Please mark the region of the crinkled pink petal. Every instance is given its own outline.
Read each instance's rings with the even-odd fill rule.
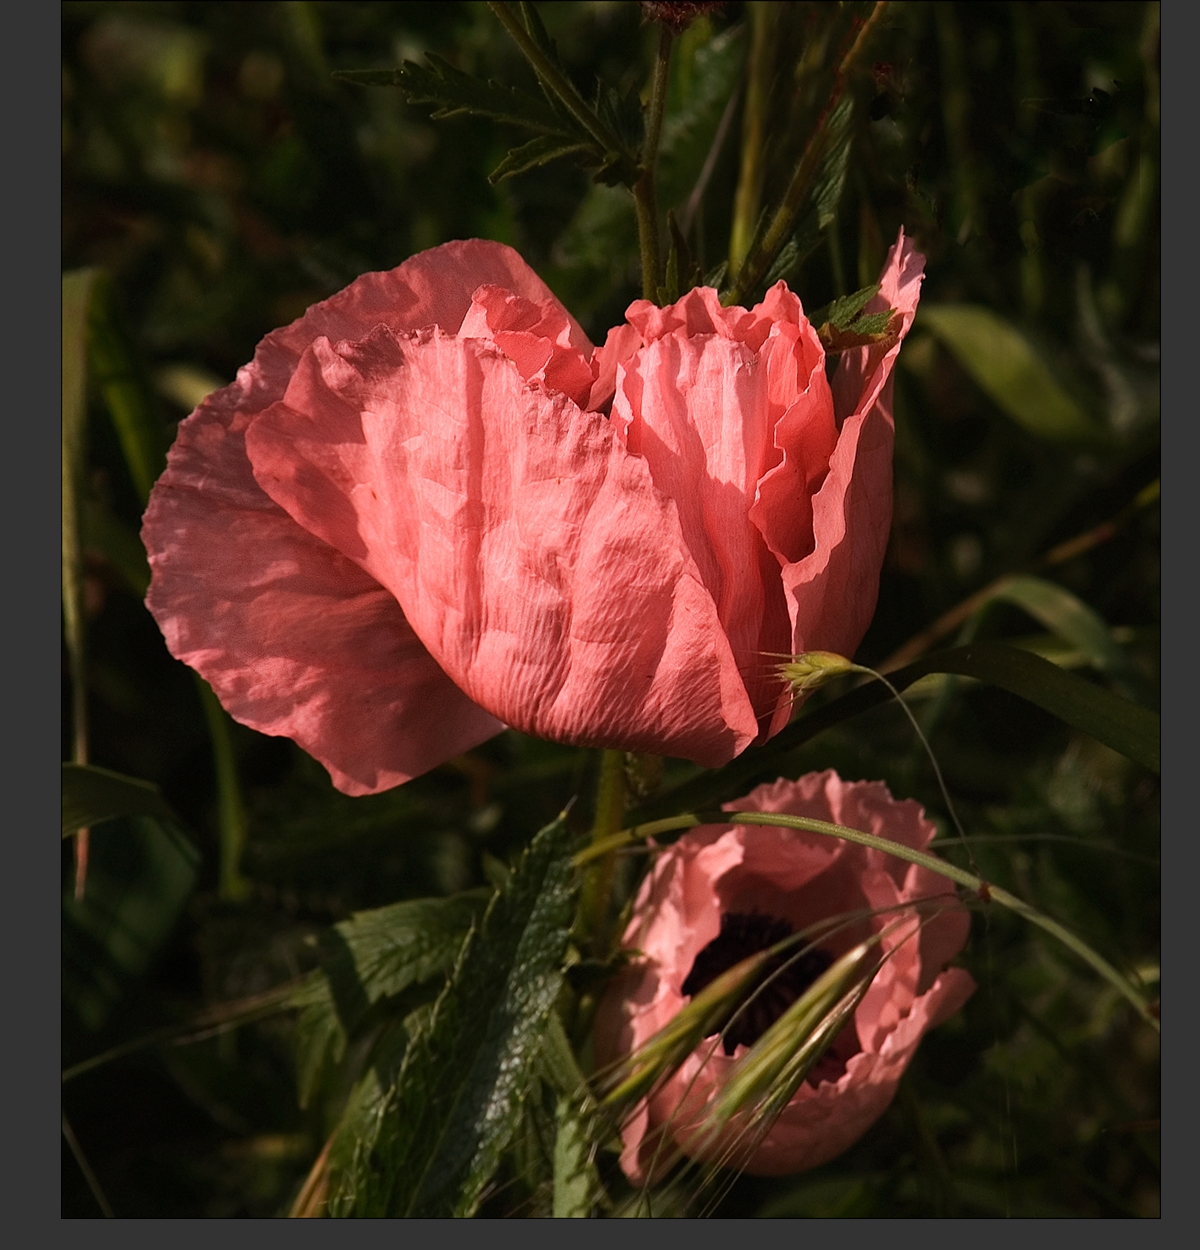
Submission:
[[[604,344],[595,349],[591,360],[594,382],[585,408],[592,411],[607,410],[614,397],[617,380],[618,370],[643,344],[641,335],[636,328],[628,323],[624,323],[609,330]]]
[[[497,286],[481,286],[474,296],[472,306],[458,332],[461,338],[476,338],[495,343],[514,364],[525,381],[542,383],[549,389],[562,392],[583,408],[587,404],[593,384],[590,343],[577,332],[578,328],[559,303],[553,299],[537,302],[519,297]]]
[[[833,385],[834,408],[842,428],[823,484],[813,500],[813,552],[781,568],[792,629],[793,651],[825,650],[851,657],[873,616],[878,590],[878,578],[890,531],[892,498],[892,454],[894,438],[891,397],[891,371],[900,346],[900,338],[889,349],[865,348],[843,354]],[[866,308],[894,307],[902,317],[901,339],[911,325],[919,296],[924,261],[901,232],[885,263],[880,292]]]
[[[459,687],[506,724],[558,741],[656,751],[711,764],[724,762],[754,738],[758,726],[710,595],[683,540],[676,503],[655,487],[644,460],[627,452],[618,426],[596,413],[585,413],[564,396],[526,385],[512,361],[483,339],[450,338],[438,331],[401,338],[380,329],[358,343],[315,342],[283,401],[261,414],[247,441],[258,482],[296,521],[357,561],[394,594],[419,638]]]
[[[789,647],[789,624],[776,561],[750,517],[749,506],[772,451],[767,374],[748,347],[732,338],[709,334],[688,338],[673,334],[653,340],[623,365],[611,418],[624,432],[630,452],[645,459],[657,488],[676,502],[685,543],[716,606],[718,619],[732,650],[764,736],[786,691],[775,671],[778,655]]]
[[[434,663],[411,629],[394,598],[349,560],[298,526],[260,490],[251,475],[242,444],[241,387],[238,383],[211,396],[183,427],[146,514],[143,531],[153,574],[147,601],[173,655],[199,671],[234,718],[266,734],[289,736],[328,768],[336,786],[348,794],[371,793],[395,786],[494,735],[503,727],[464,696]],[[434,722],[422,713],[430,704],[441,710]]]
[[[539,277],[508,246],[473,240],[451,243],[416,256],[392,271],[365,275],[291,324],[268,335],[234,384],[214,394],[184,423],[151,499],[142,527],[153,576],[147,602],[173,653],[205,675],[235,718],[267,733],[289,735],[329,768],[336,785],[350,793],[367,793],[395,786],[499,732],[502,725],[463,695],[420,646],[397,604],[347,559],[296,525],[257,485],[246,457],[243,434],[252,419],[283,396],[304,350],[321,333],[340,339],[363,337],[379,324],[404,332],[434,325],[457,331],[480,284],[492,282],[536,303],[554,298]],[[571,341],[587,342],[572,322]]]

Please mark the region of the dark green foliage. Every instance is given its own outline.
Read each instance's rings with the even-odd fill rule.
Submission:
[[[383,1094],[373,1115],[372,1132],[358,1136],[351,1166],[333,1177],[331,1207],[334,1214],[427,1216],[472,1215],[515,1129],[539,1059],[544,1031],[562,983],[561,968],[574,911],[574,886],[569,854],[575,841],[562,819],[540,833],[465,944],[446,986],[409,1045],[392,1087],[379,1080]]]
[[[62,767],[62,834],[64,838],[83,828],[117,817],[128,816],[150,816],[169,821],[178,821],[155,784],[92,766],[64,763]]]
[[[637,1202],[580,1091],[593,1006],[613,965],[573,959],[567,830],[554,819],[575,796],[571,827],[586,828],[597,763],[588,754],[509,732],[391,793],[349,800],[292,743],[225,725],[245,813],[244,898],[223,893],[221,839],[227,807],[201,699],[141,605],[149,573],[137,537],[145,494],[181,417],[250,358],[260,337],[359,276],[451,238],[486,237],[516,246],[599,343],[642,290],[630,182],[643,139],[641,100],[658,35],[633,4],[508,6],[612,140],[601,144],[542,83],[486,5],[343,3],[63,5],[63,270],[90,270],[72,367],[81,410],[67,425],[79,496],[77,603],[87,638],[82,687],[93,767],[65,781],[65,821],[93,823],[89,887],[75,903],[70,841],[64,841],[64,1068],[122,1049],[64,1086],[64,1112],[118,1217],[281,1216],[303,1191],[370,1213],[633,1214]],[[921,307],[896,371],[894,520],[874,622],[854,659],[892,672],[933,745],[982,875],[1056,917],[1153,992],[1158,973],[1158,528],[1159,146],[1157,5],[892,4],[841,104],[810,195],[766,281],[785,276],[834,351],[888,334],[887,313],[863,313],[901,225],[928,259]],[[927,1036],[888,1115],[845,1155],[803,1177],[738,1180],[715,1209],[722,1217],[1144,1216],[1158,1213],[1157,1041],[1096,977],[1016,917],[981,905],[963,961],[980,986],[964,1012]],[[658,168],[666,293],[731,282],[727,257],[742,156],[749,36],[745,6],[728,5],[675,40]],[[848,778],[881,778],[952,832],[935,777],[900,708],[880,684],[855,676],[815,692],[786,732],[713,774],[674,760],[631,819],[740,797],[756,782],[832,767]],[[775,4],[758,220],[769,224],[828,98],[837,61],[870,5]],[[90,1218],[99,1210],[72,1156],[64,1153],[63,1214]],[[615,866],[614,913],[633,896],[647,857],[630,855]],[[693,1192],[679,1184],[650,1195],[655,1215],[694,1213]],[[72,681],[64,664],[64,759],[72,758]],[[968,868],[956,837],[937,849]]]

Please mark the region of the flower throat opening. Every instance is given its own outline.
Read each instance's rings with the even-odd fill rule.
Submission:
[[[752,1045],[834,962],[833,956],[821,949],[798,950],[794,948],[781,953],[767,963],[749,992],[756,990],[770,977],[774,977],[733,1020],[722,1038],[726,1055],[732,1055],[738,1044]],[[785,921],[768,915],[740,913],[722,913],[719,934],[698,953],[681,987],[682,993],[691,998],[720,975],[753,954],[765,950],[791,935],[794,929]]]

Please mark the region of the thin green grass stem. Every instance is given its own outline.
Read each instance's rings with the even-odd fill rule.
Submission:
[[[227,901],[241,901],[249,895],[251,885],[241,874],[241,858],[247,837],[247,823],[227,714],[209,685],[196,673],[196,682],[211,739],[217,792],[217,817],[219,841],[219,897]]]
[[[621,831],[588,848],[576,857],[576,863],[581,864],[636,841],[662,833],[679,831],[707,824],[726,824],[794,828],[855,843],[923,867],[971,891],[978,899],[997,903],[1053,936],[1086,963],[1134,1006],[1140,1016],[1158,1032],[1160,1024],[1147,1000],[1129,980],[1099,954],[1064,926],[1008,892],[976,875],[931,855],[878,836],[812,818],[777,813],[716,811],[708,813],[687,813]]]

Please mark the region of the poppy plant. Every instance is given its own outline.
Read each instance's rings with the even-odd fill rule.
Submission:
[[[969,916],[939,876],[880,851],[797,829],[757,825],[698,826],[659,854],[638,893],[622,943],[632,962],[610,985],[597,1013],[594,1044],[601,1065],[634,1053],[721,973],[794,933],[805,941],[774,961],[774,974],[718,1037],[709,1038],[638,1106],[623,1127],[622,1167],[632,1182],[642,1183],[680,1150],[706,1158],[723,1155],[752,1175],[784,1175],[816,1167],[849,1148],[886,1110],[923,1034],[958,1010],[975,989],[969,972],[943,966],[961,951],[969,933]],[[705,1117],[749,1048],[821,974],[871,936],[878,939],[879,967],[853,1015],[762,1137],[726,1132],[715,1139],[705,1131]],[[846,782],[831,770],[761,786],[726,809],[786,813],[846,825],[923,851],[937,832],[916,801],[894,801],[883,782]]]
[[[698,287],[665,309],[639,299],[599,349],[512,248],[472,239],[422,252],[390,272],[368,274],[264,339],[251,362],[184,421],[142,526],[153,575],[147,602],[174,655],[201,672],[233,717],[265,733],[288,736],[323,763],[344,793],[369,794],[400,784],[509,727],[564,743],[653,752],[716,767],[785,725],[795,696],[777,674],[778,655],[818,649],[852,655],[872,616],[891,515],[891,368],[917,306],[923,262],[902,233],[889,254],[871,310],[896,310],[887,340],[844,352],[828,381],[825,351],[798,298],[780,281],[755,308],[722,307],[714,290]]]

